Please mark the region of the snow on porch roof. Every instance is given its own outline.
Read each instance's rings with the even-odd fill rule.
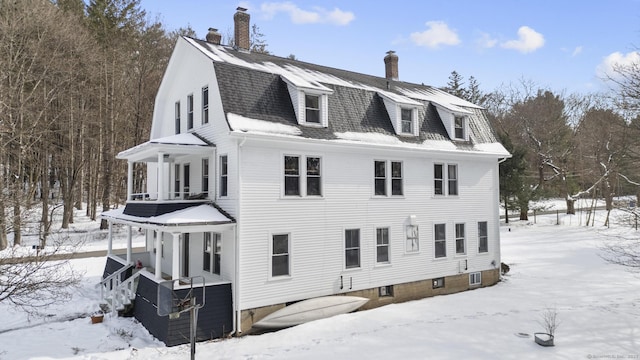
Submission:
[[[156,216],[148,217],[141,217],[123,214],[124,207],[104,212],[100,216],[108,220],[113,220],[116,222],[121,222],[162,226],[195,226],[216,225],[231,224],[236,222],[211,205],[207,204],[203,204]]]
[[[208,148],[214,145],[205,141],[194,133],[182,133],[161,138],[153,139],[123,151],[117,154],[116,158],[121,159],[125,159],[133,161],[156,161],[158,151],[163,151],[169,153],[192,154],[196,154],[208,151]]]

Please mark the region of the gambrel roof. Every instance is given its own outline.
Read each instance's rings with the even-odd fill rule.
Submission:
[[[415,84],[317,65],[281,57],[235,49],[231,47],[211,44],[205,41],[184,37],[186,41],[212,60],[221,96],[223,109],[231,132],[257,133],[332,141],[377,143],[403,147],[437,149],[449,151],[471,151],[505,157],[511,156],[499,142],[489,123],[483,108],[433,87]],[[328,123],[324,126],[307,126],[299,124],[290,91],[291,87],[326,94],[328,101]],[[417,109],[417,136],[409,136],[395,132],[385,101]],[[467,141],[452,140],[440,117],[440,110],[455,115],[464,115],[469,121]]]

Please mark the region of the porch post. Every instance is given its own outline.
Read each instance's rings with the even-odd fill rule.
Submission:
[[[156,250],[155,257],[155,266],[154,264],[155,272],[155,277],[157,280],[161,280],[162,278],[161,263],[162,265],[162,240],[163,232],[159,231],[157,231],[157,235],[155,240],[156,242],[155,246]]]
[[[127,251],[126,256],[127,256],[126,260],[128,264],[132,264],[132,226],[130,225],[128,226],[127,227]]]
[[[128,161],[128,165],[127,186],[127,200],[132,200],[133,186],[133,164],[135,164],[131,161]]]
[[[112,253],[112,246],[113,236],[112,223],[110,220],[108,223],[108,239],[107,256],[111,255]]]
[[[157,184],[157,199],[160,200],[164,200],[164,180],[165,176],[164,171],[164,153],[160,152],[158,154],[158,161]]]
[[[173,233],[173,240],[172,245],[173,249],[172,254],[172,280],[176,280],[180,278],[180,254],[181,242],[182,240],[179,233]]]

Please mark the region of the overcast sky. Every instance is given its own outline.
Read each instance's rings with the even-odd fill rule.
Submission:
[[[614,64],[640,60],[640,0],[585,0],[581,1],[555,0],[522,1],[512,0],[488,0],[344,1],[332,0],[265,2],[255,1],[207,0],[141,0],[141,7],[152,17],[157,17],[171,30],[190,25],[200,38],[204,38],[209,27],[215,27],[224,35],[232,33],[234,12],[238,6],[248,8],[252,24],[256,24],[264,35],[268,50],[274,55],[285,57],[294,54],[298,60],[384,77],[383,58],[388,50],[394,50],[399,57],[399,80],[441,87],[445,85],[451,72],[455,70],[465,78],[475,76],[484,91],[491,91],[503,84],[516,83],[520,80],[532,81],[539,86],[558,91],[587,93],[607,89],[599,77]]]

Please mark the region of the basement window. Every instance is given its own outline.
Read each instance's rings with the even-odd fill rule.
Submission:
[[[389,285],[385,286],[379,287],[379,297],[392,297],[393,295],[393,285]]]
[[[442,288],[446,287],[445,286],[445,279],[442,277],[440,278],[433,279],[433,289]]]
[[[469,284],[472,286],[476,286],[481,285],[481,273],[479,272],[469,273]]]

